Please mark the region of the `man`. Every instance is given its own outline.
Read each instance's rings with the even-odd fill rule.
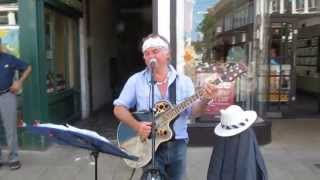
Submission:
[[[273,47],[270,49],[270,65],[279,65],[280,63],[279,64],[277,49]]]
[[[17,109],[16,94],[21,90],[23,82],[24,82],[31,72],[31,66],[13,56],[6,53],[2,52],[1,45],[0,43],[0,118],[2,122],[4,128],[9,151],[8,163],[11,170],[19,169],[21,166],[18,155],[17,127]],[[14,75],[16,71],[20,71],[22,73],[19,79],[14,81]],[[0,147],[0,166],[2,166],[1,151]]]
[[[154,78],[156,82],[154,93],[154,101],[156,102],[164,99],[169,101],[169,87],[175,80],[176,86],[176,102],[177,104],[194,94],[194,89],[193,84],[190,78],[182,74],[177,73],[171,64],[169,44],[167,40],[161,36],[152,34],[147,36],[143,42],[142,50],[145,63],[147,67],[146,69],[131,76],[126,83],[118,99],[114,100],[114,113],[117,118],[128,125],[133,129],[143,138],[148,138],[151,131],[151,123],[141,122],[134,118],[129,109],[135,107],[137,111],[148,110],[152,107],[150,99],[151,99],[150,86],[150,77],[151,61],[156,61],[154,68]],[[186,155],[188,138],[187,129],[187,119],[190,117],[199,117],[206,108],[208,101],[213,97],[214,91],[214,86],[208,84],[205,88],[203,95],[204,98],[195,102],[192,107],[180,114],[173,124],[174,138],[169,141],[163,143],[158,147],[155,158],[157,167],[159,170],[171,180],[180,180],[185,179],[186,163]],[[146,170],[147,166],[143,169]]]

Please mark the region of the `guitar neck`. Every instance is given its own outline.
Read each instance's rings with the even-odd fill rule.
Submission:
[[[171,109],[166,112],[163,115],[166,120],[170,121],[177,117],[177,116],[185,110],[193,103],[200,98],[203,97],[203,88],[202,88],[198,90],[197,90],[195,94],[189,97],[185,100]],[[218,84],[224,81],[220,80],[222,79],[217,79],[214,81],[210,83],[212,83],[217,85]]]

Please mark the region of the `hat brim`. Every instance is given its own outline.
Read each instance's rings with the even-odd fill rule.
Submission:
[[[256,121],[257,117],[257,113],[254,111],[246,111],[245,110],[244,115],[246,119],[247,117],[248,121],[244,126],[240,126],[239,128],[235,129],[228,129],[222,128],[222,124],[220,123],[216,126],[214,131],[216,135],[223,137],[228,137],[236,135],[246,130],[247,129]]]

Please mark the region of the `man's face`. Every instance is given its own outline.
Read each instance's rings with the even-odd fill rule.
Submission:
[[[169,63],[169,50],[164,48],[156,48],[150,47],[143,52],[144,58],[146,65],[149,65],[151,60],[152,59],[156,59],[157,61],[156,67],[164,67],[168,65]]]
[[[275,58],[277,56],[276,51],[275,49],[271,49],[270,52],[270,57]]]

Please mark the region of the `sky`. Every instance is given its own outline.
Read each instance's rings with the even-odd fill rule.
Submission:
[[[203,19],[205,14],[202,13],[205,12],[206,12],[208,8],[215,6],[213,5],[220,1],[221,0],[194,0],[193,15],[193,23],[192,27],[193,27],[191,35],[193,40],[194,40],[198,37],[197,36],[196,30],[199,24]]]

